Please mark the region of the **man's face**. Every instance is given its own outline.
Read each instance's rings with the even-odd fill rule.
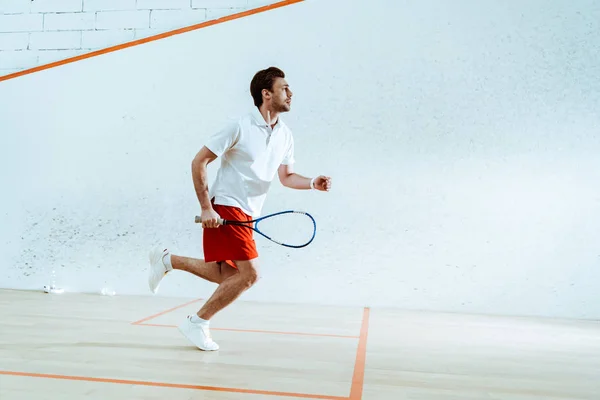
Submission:
[[[290,111],[291,107],[291,101],[292,93],[290,89],[288,84],[284,78],[276,78],[273,87],[271,95],[271,106],[274,111],[279,112],[285,112]]]

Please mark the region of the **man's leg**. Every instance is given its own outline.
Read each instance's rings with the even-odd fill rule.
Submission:
[[[219,284],[223,282],[224,280],[237,273],[238,271],[226,263],[206,262],[202,259],[199,259],[175,255],[171,254],[171,265],[174,270],[180,270],[188,272],[208,281]]]
[[[245,291],[255,284],[259,278],[259,268],[258,257],[252,260],[234,261],[238,269],[238,273],[230,276],[223,280],[214,293],[197,313],[197,316],[202,319],[208,321],[217,313],[229,305],[241,295]]]
[[[166,249],[156,246],[150,253],[150,273],[148,278],[149,286],[152,292],[156,293],[164,276],[169,272],[175,269],[186,271],[208,281],[219,284],[230,276],[236,274],[238,271],[225,263],[210,262],[206,263],[203,259],[198,259],[173,255]]]
[[[210,320],[215,314],[229,305],[243,293],[257,282],[259,277],[258,266],[258,259],[246,261],[235,261],[238,271],[225,279],[220,283],[217,289],[196,315],[188,316],[184,322],[178,327],[181,333],[191,342],[199,348],[203,350],[213,351],[219,349],[218,344],[213,341],[210,332],[209,326]]]

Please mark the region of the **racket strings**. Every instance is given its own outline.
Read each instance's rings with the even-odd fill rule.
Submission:
[[[315,225],[313,221],[308,215],[301,213],[285,213],[266,218],[257,222],[256,229],[277,243],[286,245],[297,246],[303,245],[311,241],[315,232]]]

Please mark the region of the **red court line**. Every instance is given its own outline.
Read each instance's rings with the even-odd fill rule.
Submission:
[[[258,390],[216,387],[200,385],[182,384],[162,382],[144,381],[117,379],[77,376],[21,372],[13,371],[0,371],[0,375],[4,375],[43,378],[54,379],[108,383],[119,384],[175,388],[201,390],[238,393],[256,394],[285,397],[292,397],[314,399],[337,400],[348,400],[347,397],[332,396],[312,394],[307,394],[287,392],[281,392]]]
[[[362,400],[362,395],[364,383],[364,377],[366,357],[367,341],[369,323],[370,309],[364,307],[362,324],[360,334],[359,342],[357,350],[356,359],[349,400]]]
[[[142,319],[131,323],[133,324],[131,325],[142,325],[143,322],[148,321],[157,317],[168,313],[178,309],[189,305],[202,300],[204,299],[199,298],[180,305],[176,306],[172,308],[158,313]]]
[[[273,334],[292,335],[309,336],[326,337],[345,338],[358,339],[361,337],[354,335],[323,334],[317,333],[295,332],[274,331],[262,330],[250,330],[246,329],[224,328],[219,328],[211,327],[211,331],[230,331],[239,332],[262,333]],[[158,324],[142,323],[136,324],[140,326],[164,327],[173,328],[177,325]]]
[[[252,330],[229,328],[221,328],[211,327],[211,330],[219,331],[227,331],[246,332],[257,333],[278,334],[295,335],[310,336],[327,337],[350,338],[356,339],[360,336],[350,335],[322,334],[314,333],[290,332],[258,330]],[[159,316],[161,316],[178,309],[202,300],[204,299],[196,299],[163,311],[132,323],[132,325],[158,327],[167,327],[172,328],[177,326],[174,325],[145,323]]]
[[[301,2],[306,0],[285,0],[272,4],[263,6],[253,9],[230,15],[182,28],[170,31],[144,38],[98,50],[88,53],[50,63],[3,76],[0,76],[0,82],[3,81],[16,78],[25,75],[60,66],[93,57],[125,49],[131,47],[155,41],[180,34],[241,18],[282,7]]]

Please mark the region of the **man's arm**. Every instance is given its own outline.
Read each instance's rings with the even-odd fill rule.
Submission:
[[[311,184],[312,178],[305,177],[294,172],[292,164],[286,165],[281,165],[278,170],[278,173],[280,181],[286,187],[294,189],[305,189],[303,190],[311,189]],[[314,183],[315,189],[323,191],[329,191],[331,187],[331,177],[321,175],[315,178]]]
[[[195,190],[202,209],[202,223],[203,227],[216,227],[217,225],[218,214],[213,209],[210,200],[207,179],[207,166],[218,157],[204,145],[194,158],[192,162],[192,177]]]

